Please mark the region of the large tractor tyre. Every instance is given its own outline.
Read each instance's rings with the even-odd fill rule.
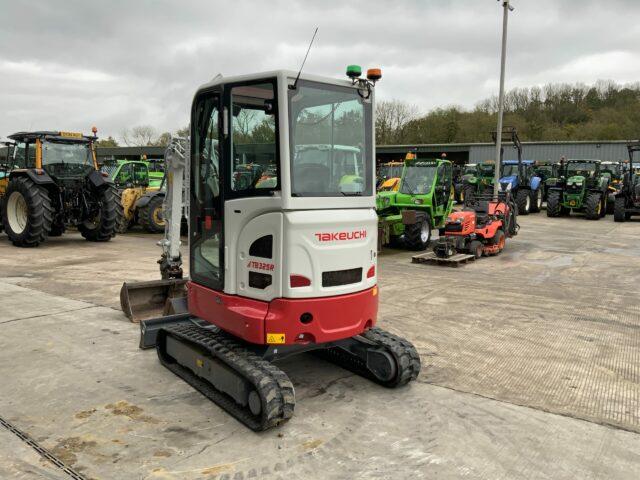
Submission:
[[[607,195],[605,191],[602,196],[602,204],[600,212],[600,217],[602,218],[606,216],[607,212]]]
[[[483,253],[483,247],[484,249],[482,242],[481,242],[477,240],[474,240],[469,243],[468,250],[469,254],[473,255],[476,259],[482,258],[481,257]]]
[[[587,197],[585,204],[585,215],[587,219],[592,220],[597,220],[601,218],[602,206],[602,201],[601,194],[597,193],[590,193]]]
[[[537,213],[541,211],[543,200],[542,190],[539,188],[536,190],[531,190],[531,196],[530,202],[531,206],[530,209],[530,213]]]
[[[156,195],[149,200],[149,202],[138,210],[138,221],[145,231],[152,233],[159,233],[164,232],[165,227],[165,223],[163,215],[163,205],[164,197],[160,195]]]
[[[473,202],[475,195],[475,189],[474,185],[468,184],[463,186],[461,193],[461,200],[464,205],[468,205]]]
[[[532,204],[530,191],[523,189],[519,189],[516,194],[516,206],[517,204],[518,215],[528,215],[531,211],[531,206]]]
[[[19,177],[9,181],[3,202],[2,217],[2,222],[9,238],[15,246],[24,247],[35,247],[47,239],[52,226],[53,210],[48,192],[45,187],[39,186],[27,177]]]
[[[556,191],[552,191],[548,193],[547,202],[547,217],[560,217],[563,211],[561,203],[561,192]]]
[[[404,241],[407,248],[418,251],[426,249],[431,239],[431,220],[429,215],[425,215],[422,220],[412,224],[405,225],[404,237]]]
[[[629,219],[626,214],[626,203],[624,197],[616,197],[614,205],[614,214],[613,212],[615,222],[623,222]]]
[[[78,225],[78,229],[83,237],[88,241],[97,242],[106,242],[116,235],[118,224],[122,215],[122,209],[119,195],[115,187],[110,186],[97,192],[97,200],[99,204],[99,211],[95,217],[87,220]]]

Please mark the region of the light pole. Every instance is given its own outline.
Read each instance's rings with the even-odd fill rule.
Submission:
[[[510,5],[510,0],[497,0],[502,1],[503,7],[503,27],[502,36],[501,59],[501,66],[500,81],[498,103],[498,116],[496,134],[495,170],[494,183],[494,190],[493,195],[497,201],[500,188],[499,182],[501,169],[501,158],[503,118],[504,104],[504,91],[505,69],[507,38],[507,33],[508,17],[509,11],[513,11],[514,8]]]

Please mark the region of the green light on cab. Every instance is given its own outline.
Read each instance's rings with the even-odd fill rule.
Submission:
[[[347,68],[346,73],[348,77],[352,79],[359,78],[362,74],[362,68],[358,65],[349,65]]]

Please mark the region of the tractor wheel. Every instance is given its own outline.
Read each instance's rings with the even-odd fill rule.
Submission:
[[[552,191],[548,193],[547,202],[547,217],[558,217],[562,214],[561,196],[561,192],[557,191]]]
[[[27,177],[19,177],[10,181],[7,187],[2,210],[2,222],[9,238],[15,246],[24,247],[35,247],[47,239],[52,226],[53,210],[48,191],[43,187],[39,186]]]
[[[621,196],[615,198],[614,209],[614,222],[623,222],[627,220],[626,211],[625,198]]]
[[[78,229],[83,237],[88,241],[99,242],[106,242],[116,235],[119,220],[123,213],[119,195],[115,187],[111,186],[102,190],[96,194],[99,205],[99,210],[94,218],[88,219],[78,225]]]
[[[483,243],[477,240],[472,240],[469,244],[468,248],[469,254],[473,255],[477,259],[481,257],[483,253]]]
[[[429,215],[425,215],[423,219],[414,224],[405,225],[404,238],[405,245],[412,250],[425,250],[430,242],[431,234],[431,220]]]
[[[585,204],[585,215],[587,219],[593,220],[597,220],[601,218],[602,205],[602,201],[600,193],[590,193],[587,197]]]
[[[147,204],[139,209],[138,214],[139,223],[140,223],[144,230],[150,233],[157,233],[164,232],[165,226],[165,222],[163,216],[163,205],[164,197],[160,195],[153,196]]]
[[[530,213],[537,213],[541,211],[543,200],[542,196],[542,192],[540,188],[536,189],[538,190],[531,191],[531,196],[530,203],[531,201]]]
[[[504,248],[506,243],[506,238],[505,234],[503,230],[499,229],[500,230],[497,230],[495,235],[492,240],[491,238],[491,243],[494,245],[498,245],[498,250],[499,251],[494,254],[500,253]]]
[[[53,221],[50,232],[49,233],[49,237],[58,237],[62,235],[66,230],[66,228],[63,221],[62,221],[58,219]]]
[[[463,204],[466,205],[472,203],[475,196],[475,187],[472,185],[468,184],[463,186],[461,194],[461,199]]]
[[[531,205],[532,203],[531,198],[530,191],[525,189],[518,189],[516,196],[516,203],[518,211],[518,215],[528,215],[531,211]]]

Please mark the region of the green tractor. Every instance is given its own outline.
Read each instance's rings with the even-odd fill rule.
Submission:
[[[569,160],[560,164],[558,177],[547,179],[546,186],[548,191],[547,198],[547,217],[557,217],[578,211],[584,212],[586,219],[597,220],[606,215],[607,199],[609,183],[609,176],[603,174],[600,160]]]
[[[492,161],[487,161],[482,163],[476,164],[474,169],[471,169],[463,175],[463,185],[462,185],[460,201],[466,203],[473,203],[474,196],[482,196],[493,192],[494,179],[495,173],[495,163]]]
[[[619,222],[630,220],[633,215],[640,215],[640,174],[634,166],[633,160],[634,152],[640,151],[640,141],[631,141],[627,146],[629,154],[629,170],[625,172],[615,195],[614,216],[614,221]]]
[[[431,240],[431,230],[444,226],[446,219],[451,212],[453,203],[452,165],[450,161],[439,159],[411,159],[405,161],[398,191],[380,191],[377,196],[377,208],[379,219],[379,245],[400,244],[412,250],[425,250]]]

